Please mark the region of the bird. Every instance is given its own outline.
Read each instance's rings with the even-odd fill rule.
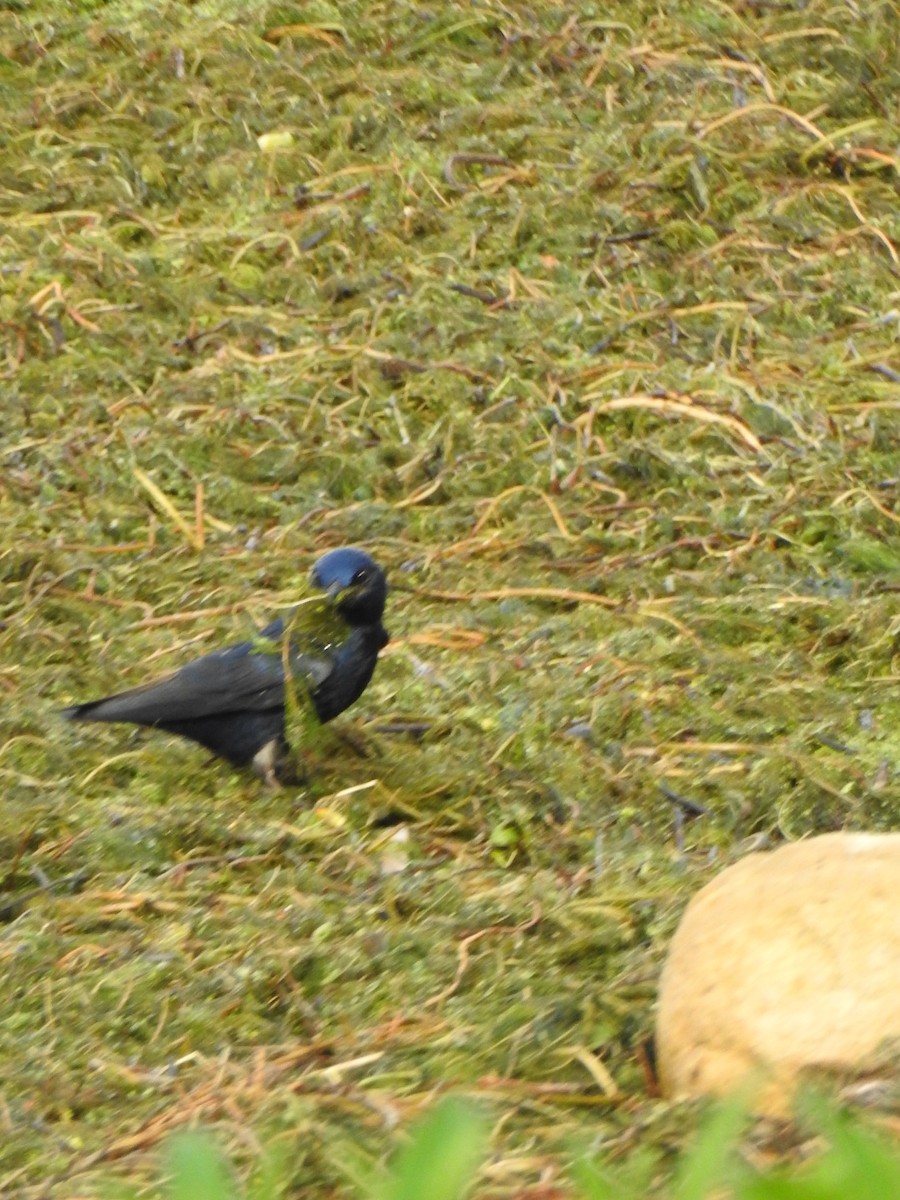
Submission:
[[[301,711],[308,696],[311,717],[324,725],[359,699],[372,677],[378,657],[390,637],[382,622],[389,585],[384,571],[365,551],[351,545],[328,551],[315,562],[310,577],[316,595],[269,623],[256,637],[204,655],[170,674],[107,697],[66,707],[61,714],[69,720],[134,724],[162,730],[190,739],[237,767],[251,766],[264,781],[276,786],[287,750],[286,714],[296,698]]]

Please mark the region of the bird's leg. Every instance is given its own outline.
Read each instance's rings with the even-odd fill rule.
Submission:
[[[254,761],[254,767],[259,756],[265,755],[265,782],[275,788],[283,786],[292,787],[301,786],[307,783],[309,778],[306,768],[298,759],[297,755],[293,753],[287,740],[282,736],[269,743],[259,751]]]
[[[269,787],[276,789],[280,787],[279,775],[277,770],[279,758],[279,747],[278,740],[274,738],[262,746],[253,757],[251,765],[255,773]]]

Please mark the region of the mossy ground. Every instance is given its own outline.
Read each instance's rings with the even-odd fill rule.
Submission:
[[[900,790],[898,633],[900,370],[900,11],[895,3],[772,5],[607,0],[604,4],[163,2],[7,4],[0,19],[0,317],[3,333],[0,882],[0,1192],[5,1197],[105,1197],[123,1176],[151,1195],[164,1133],[190,1122],[212,1124],[248,1171],[265,1141],[285,1151],[295,1196],[344,1195],[347,1153],[383,1157],[411,1116],[450,1087],[484,1096],[496,1123],[480,1196],[557,1197],[572,1142],[659,1154],[661,1180],[694,1120],[648,1095],[641,1053],[666,942],[689,895],[748,844],[837,828],[896,828]],[[132,683],[230,639],[288,603],[318,551],[361,542],[389,568],[391,644],[365,697],[341,722],[369,742],[363,759],[328,732],[309,750],[311,784],[274,793],[166,736],[63,724],[58,707]],[[707,810],[688,820],[679,797]]]

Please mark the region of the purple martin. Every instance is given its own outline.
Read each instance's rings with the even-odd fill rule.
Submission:
[[[315,717],[321,724],[332,720],[360,697],[373,675],[379,652],[387,644],[389,635],[382,622],[388,587],[384,571],[366,552],[354,547],[342,547],[324,554],[312,567],[311,580],[317,595],[266,626],[256,638],[202,656],[169,675],[115,695],[65,708],[62,714],[75,721],[125,722],[159,729],[193,740],[237,767],[250,765],[267,782],[276,782],[279,763],[288,749],[285,727],[286,709],[295,695],[301,707],[308,697]]]

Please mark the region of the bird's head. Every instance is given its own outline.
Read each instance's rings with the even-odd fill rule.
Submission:
[[[328,552],[318,559],[312,568],[311,577],[314,585],[325,592],[344,620],[351,626],[378,625],[382,619],[388,588],[385,573],[369,555],[356,547],[341,547]]]

